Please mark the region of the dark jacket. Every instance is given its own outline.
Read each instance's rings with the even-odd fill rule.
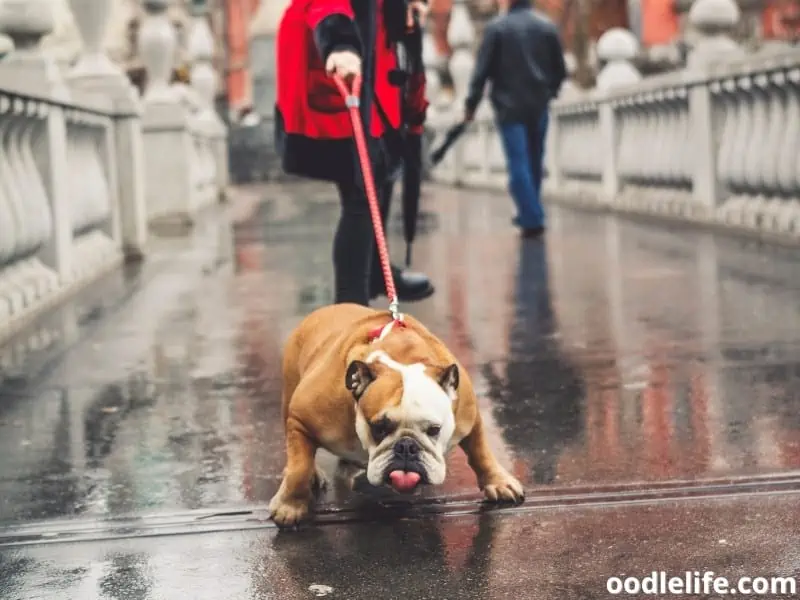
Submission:
[[[408,111],[423,113],[401,118],[401,88],[397,80],[398,63],[395,48],[397,43],[410,43],[405,28],[405,3],[398,0],[292,0],[281,20],[277,36],[277,73],[276,140],[284,171],[291,174],[333,181],[351,180],[356,175],[352,147],[352,128],[349,112],[333,80],[326,74],[324,65],[330,53],[336,50],[349,49],[362,56],[364,76],[361,104],[365,129],[373,140],[374,153],[382,153],[385,145],[376,141],[401,128],[402,120],[423,122],[426,107],[423,75],[417,75],[406,87],[412,97],[405,102]],[[374,100],[378,100],[382,113]]]
[[[530,3],[523,0],[512,5],[508,13],[495,18],[486,26],[482,43],[477,58],[466,101],[466,109],[471,112],[475,111],[481,100],[487,81],[491,81],[491,92],[490,97],[497,119],[502,122],[524,122],[537,118],[545,110],[550,99],[556,96],[566,76],[563,50],[556,26],[544,16],[532,10]]]

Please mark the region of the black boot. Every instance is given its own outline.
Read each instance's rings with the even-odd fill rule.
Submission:
[[[435,289],[426,275],[419,273],[408,271],[404,271],[397,267],[392,266],[392,273],[399,302],[413,302],[422,300],[429,297],[434,293]],[[385,289],[385,284],[381,271],[380,275],[374,275],[371,279],[370,296],[373,300],[379,296],[386,294]]]

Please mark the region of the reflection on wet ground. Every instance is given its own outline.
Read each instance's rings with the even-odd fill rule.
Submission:
[[[136,272],[113,275],[3,350],[0,421],[0,547],[59,535],[92,540],[143,527],[178,534],[198,515],[227,511],[234,524],[209,538],[162,538],[156,551],[145,540],[86,544],[48,571],[39,569],[63,544],[0,555],[0,584],[26,598],[36,586],[65,585],[73,597],[145,598],[206,597],[205,579],[226,577],[226,597],[305,598],[340,558],[354,570],[337,583],[347,597],[425,598],[431,580],[441,581],[452,597],[503,597],[518,585],[530,586],[530,597],[595,597],[580,586],[602,590],[600,566],[577,577],[563,595],[553,586],[562,555],[603,565],[648,565],[663,557],[646,543],[659,522],[675,523],[676,539],[701,559],[716,550],[715,560],[756,560],[746,552],[749,537],[761,533],[765,565],[797,544],[796,511],[788,510],[800,482],[800,268],[795,251],[552,207],[547,239],[519,241],[510,225],[510,203],[494,194],[429,187],[415,261],[433,277],[438,293],[421,304],[404,306],[440,335],[472,373],[496,453],[528,486],[531,499],[521,510],[473,517],[477,496],[474,477],[459,452],[452,456],[447,484],[427,495],[433,517],[400,516],[394,550],[380,546],[389,536],[362,534],[363,525],[325,528],[280,543],[259,535],[258,511],[275,491],[283,464],[278,368],[282,341],[304,314],[332,300],[330,248],[338,208],[334,196],[325,187],[267,187],[264,202],[234,226],[232,244],[221,221],[200,234],[177,250],[165,242],[156,258]],[[338,490],[329,491],[322,520],[343,524],[362,500]],[[393,570],[395,580],[410,567],[409,591],[362,587]],[[510,554],[530,551],[532,575],[524,581]],[[398,217],[390,228],[398,257],[403,248]],[[474,582],[457,582],[458,564],[476,574]],[[713,495],[719,499],[685,504],[677,498]],[[123,519],[116,529],[95,524],[115,515]],[[739,539],[723,557],[716,541]],[[786,528],[781,536],[762,538],[779,522]],[[163,579],[178,562],[191,571]],[[721,498],[759,492],[772,499]],[[624,508],[626,502],[656,503],[642,508]],[[401,556],[408,543],[420,554]],[[379,554],[372,563],[355,554]],[[575,505],[568,514],[555,507]]]
[[[203,535],[172,535],[168,537],[115,539],[77,544],[43,544],[6,549],[0,564],[0,581],[8,598],[87,598],[289,600],[308,598],[326,590],[331,597],[358,600],[375,598],[429,600],[446,598],[499,600],[507,598],[568,600],[610,598],[605,584],[609,577],[648,576],[655,570],[683,578],[686,571],[710,571],[733,582],[739,577],[800,577],[797,543],[800,536],[796,497],[762,496],[706,499],[702,502],[672,500],[646,504],[617,504],[517,513],[510,511],[375,523],[354,523],[344,527],[322,527],[289,534],[266,535],[264,530],[240,528]],[[793,594],[777,593],[763,597],[790,598]]]

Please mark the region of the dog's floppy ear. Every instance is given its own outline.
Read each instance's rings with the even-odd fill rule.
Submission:
[[[345,384],[347,388],[353,395],[356,400],[360,399],[367,388],[375,379],[375,375],[369,366],[364,361],[354,360],[349,365],[346,373]]]
[[[458,365],[454,363],[442,370],[438,380],[440,385],[451,398],[455,398],[459,383],[459,370]]]

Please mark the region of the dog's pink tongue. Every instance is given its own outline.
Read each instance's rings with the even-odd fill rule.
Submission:
[[[392,487],[399,492],[410,492],[415,488],[421,479],[420,474],[413,472],[407,472],[399,470],[395,470],[390,473],[389,476]]]

